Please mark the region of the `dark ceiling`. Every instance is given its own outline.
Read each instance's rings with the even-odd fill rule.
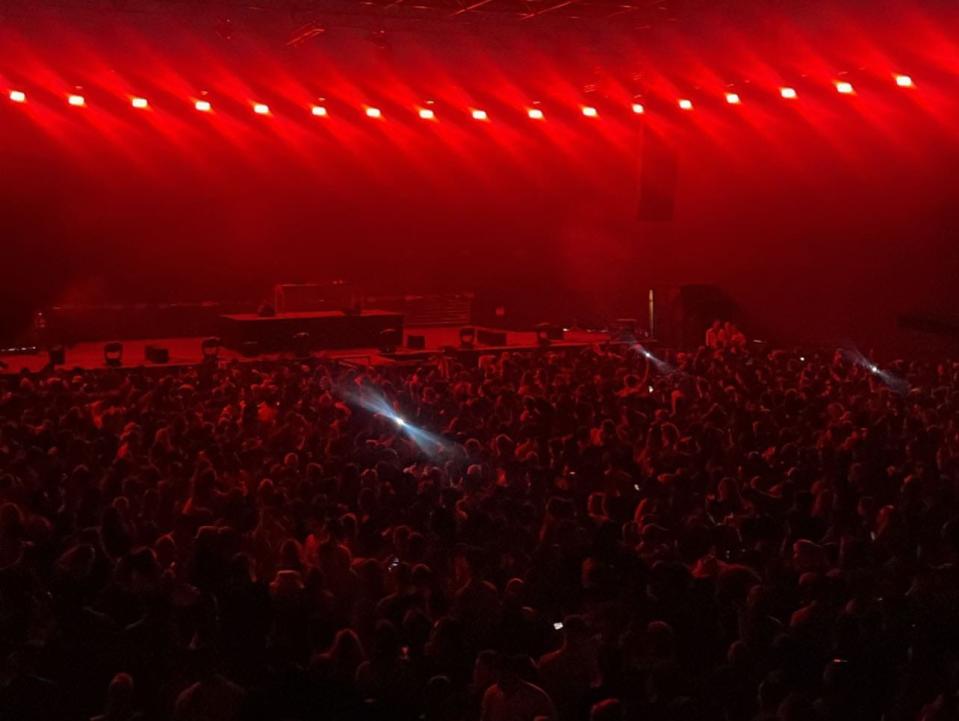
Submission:
[[[573,21],[608,21],[641,27],[689,20],[708,15],[732,16],[770,11],[803,12],[816,5],[838,5],[824,0],[4,0],[0,5],[0,20],[30,13],[38,8],[93,12],[125,12],[141,14],[172,13],[217,13],[225,16],[266,13],[284,13],[297,19],[305,16],[324,17],[353,17],[367,19],[455,19],[478,22],[495,21],[531,22],[552,20]],[[854,0],[840,5],[861,4],[862,0]]]

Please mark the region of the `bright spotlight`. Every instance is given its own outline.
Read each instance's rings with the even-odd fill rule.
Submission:
[[[544,114],[542,110],[538,108],[532,108],[528,110],[528,117],[535,120],[544,120]]]
[[[84,96],[80,95],[73,94],[68,96],[68,104],[75,107],[82,107],[86,104]]]
[[[632,112],[635,114],[644,114],[645,110],[644,106],[640,103],[632,103]]]
[[[791,87],[780,87],[780,93],[781,97],[785,99],[796,99],[798,95],[796,90]]]
[[[394,416],[394,420],[398,426],[402,427],[406,427],[406,423],[404,419],[398,416]]]
[[[474,109],[471,114],[473,119],[479,121],[488,121],[488,115],[486,111],[479,109]]]
[[[365,113],[369,118],[378,119],[382,117],[382,113],[380,109],[375,107],[368,107],[365,109]]]
[[[319,105],[313,105],[311,111],[312,115],[319,117],[327,117],[328,113],[327,109],[323,106]]]
[[[896,84],[900,87],[908,88],[915,87],[912,79],[910,76],[902,74],[897,74],[895,77]]]
[[[587,117],[593,118],[598,117],[598,112],[596,108],[591,106],[584,106],[582,109],[582,114]]]
[[[679,99],[678,104],[679,108],[688,111],[693,109],[693,104],[691,100],[683,98],[685,99]]]
[[[261,103],[257,103],[253,105],[253,109],[254,113],[261,115],[268,115],[270,112],[269,106],[265,104]]]
[[[205,100],[197,100],[194,105],[194,106],[197,111],[207,113],[211,111],[212,107],[210,102]]]
[[[731,93],[726,93],[725,98],[727,103],[735,105],[741,103],[740,96],[736,93],[729,92]]]
[[[844,81],[838,81],[835,85],[837,92],[841,94],[847,94],[845,95],[853,94],[854,89],[851,83]]]
[[[11,90],[9,93],[9,99],[16,103],[26,103],[26,95],[24,92],[16,90]]]
[[[418,114],[421,119],[427,120],[431,120],[435,119],[435,112],[431,109],[427,108],[423,108],[419,110]]]
[[[133,108],[140,109],[147,109],[149,104],[146,98],[139,97],[135,97],[131,99],[131,104]]]

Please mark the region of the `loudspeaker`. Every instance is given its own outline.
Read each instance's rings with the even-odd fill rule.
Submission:
[[[638,323],[635,318],[621,318],[613,321],[610,328],[610,332],[611,340],[622,342],[636,343],[637,338],[637,331]]]
[[[155,345],[146,345],[145,350],[145,358],[150,362],[157,364],[165,364],[169,362],[169,351],[167,348]]]
[[[406,344],[409,349],[418,350],[425,350],[426,346],[426,337],[423,335],[408,335],[407,337]]]
[[[692,349],[704,344],[706,330],[713,320],[740,322],[740,312],[735,302],[719,287],[706,284],[696,284],[661,288],[656,290],[657,306],[656,338],[668,346],[683,349]]]
[[[223,341],[218,337],[210,337],[201,341],[201,353],[205,361],[215,361],[218,357],[219,351]]]
[[[383,353],[391,353],[395,352],[396,348],[402,341],[402,333],[399,329],[393,328],[388,328],[381,331],[379,335],[379,350]]]
[[[123,345],[119,342],[109,342],[104,345],[104,360],[106,365],[112,367],[118,367],[122,365]]]
[[[480,344],[492,346],[507,346],[507,333],[503,331],[482,328],[477,330],[476,336],[477,340]]]
[[[295,357],[301,359],[307,358],[310,356],[312,341],[310,333],[305,331],[295,333],[292,337],[292,347]]]
[[[63,345],[56,345],[48,348],[48,353],[49,363],[52,365],[65,365],[65,349]]]
[[[548,322],[537,323],[535,328],[538,338],[552,341],[555,340],[560,341],[564,340],[565,334],[563,328]]]
[[[638,220],[649,222],[665,222],[673,220],[675,205],[675,196],[678,174],[678,160],[675,148],[664,138],[647,128],[644,133],[641,155]]]

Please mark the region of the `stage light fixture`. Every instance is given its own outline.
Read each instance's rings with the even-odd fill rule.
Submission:
[[[312,116],[323,117],[328,117],[328,112],[326,106],[317,105],[313,105],[311,109]]]
[[[679,99],[678,104],[679,108],[688,111],[693,109],[693,104],[691,100],[683,98],[685,99]]]
[[[211,102],[204,100],[197,100],[194,105],[195,109],[200,112],[209,113],[212,109]]]
[[[593,118],[598,117],[598,111],[595,107],[591,106],[583,106],[582,109],[582,114],[586,117]]]
[[[854,93],[854,89],[851,83],[844,81],[838,81],[835,85],[837,92],[841,94],[849,95]]]
[[[268,105],[261,103],[255,103],[253,106],[254,113],[261,115],[266,115],[270,114],[270,109]]]
[[[142,97],[133,97],[131,100],[131,104],[133,108],[140,109],[144,109],[148,108],[149,104],[147,99]]]
[[[542,110],[538,108],[532,108],[528,110],[528,118],[536,120],[544,120],[544,114]]]
[[[84,96],[75,94],[68,95],[68,104],[75,107],[81,107],[85,106],[86,102]]]
[[[16,90],[11,90],[9,93],[9,99],[16,103],[26,103],[26,95],[24,92]]]
[[[741,104],[741,97],[736,93],[730,92],[725,94],[726,103],[736,105]]]
[[[908,88],[915,87],[912,79],[910,76],[902,74],[897,74],[895,77],[896,84],[900,87]]]
[[[375,107],[366,107],[365,112],[366,116],[373,119],[378,119],[382,117],[382,113],[380,109]]]
[[[635,101],[632,105],[632,112],[635,114],[644,114],[645,110],[644,105]]]
[[[791,87],[780,87],[780,93],[781,97],[785,99],[796,99],[798,95],[796,90]]]
[[[435,120],[435,113],[433,110],[426,108],[421,108],[418,112],[419,117],[424,120]]]
[[[479,109],[474,109],[471,114],[473,119],[479,121],[488,121],[488,115],[486,111]]]

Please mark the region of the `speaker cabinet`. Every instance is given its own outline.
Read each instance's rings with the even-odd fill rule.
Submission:
[[[165,364],[169,362],[169,350],[164,347],[156,345],[147,345],[145,348],[145,357],[147,361],[156,364]]]

